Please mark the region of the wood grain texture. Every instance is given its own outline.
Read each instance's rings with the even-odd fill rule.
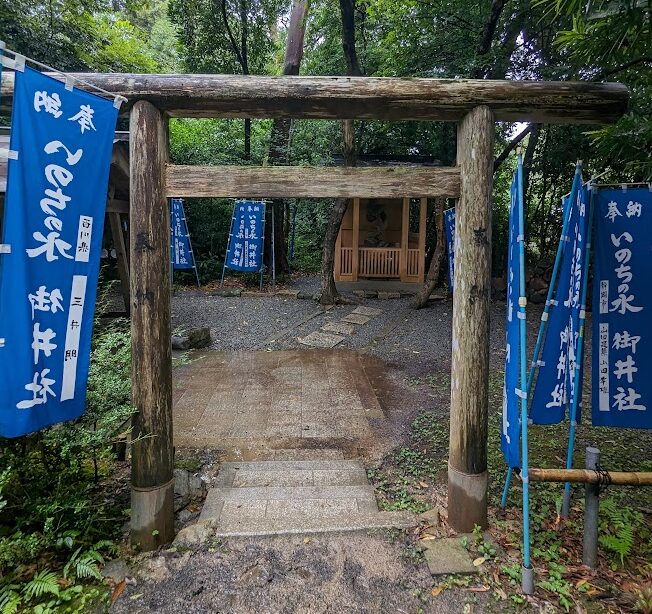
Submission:
[[[124,238],[120,213],[107,211],[107,216],[109,220],[111,233],[116,253],[117,267],[120,280],[120,287],[124,302],[127,318],[129,315],[131,306],[130,295],[129,265],[127,251]]]
[[[301,167],[196,166],[167,165],[167,197],[217,197],[288,198],[296,197],[315,198],[394,198],[432,196],[445,196],[456,197],[459,193],[460,178],[459,169],[455,167]]]
[[[455,528],[472,529],[474,523],[486,525],[486,499],[479,501],[463,490],[471,481],[471,476],[486,476],[489,355],[489,307],[491,260],[491,206],[494,122],[493,112],[487,107],[478,107],[469,113],[458,127],[458,162],[461,172],[460,198],[456,210],[454,286],[453,301],[451,394],[450,444],[449,465],[457,475],[452,480],[449,468],[449,519]]]
[[[127,111],[137,100],[148,100],[171,116],[200,117],[216,117],[356,119],[458,121],[475,106],[484,105],[491,107],[497,120],[549,123],[607,123],[617,120],[626,109],[630,94],[626,86],[616,83],[521,81],[495,80],[463,80],[408,78],[302,76],[267,76],[163,74],[112,74],[82,73],[75,76],[109,91],[127,97],[128,103],[122,108]],[[5,105],[13,93],[13,74],[9,73],[2,81],[2,101]]]
[[[419,283],[423,284],[425,279],[425,250],[427,230],[426,226],[427,224],[427,214],[428,202],[427,198],[422,197],[420,201],[419,218],[419,233],[418,250],[419,250],[418,279]]]
[[[171,337],[170,288],[170,239],[169,210],[165,192],[165,167],[168,155],[166,122],[161,112],[148,102],[142,101],[135,104],[130,119],[130,256],[132,355],[132,399],[137,412],[133,419],[132,470],[132,541],[149,551],[173,539],[173,498],[167,494],[173,475]]]
[[[353,198],[352,203],[352,214],[353,218],[352,231],[352,281],[357,281],[359,272],[360,261],[359,246],[360,210],[360,198]]]

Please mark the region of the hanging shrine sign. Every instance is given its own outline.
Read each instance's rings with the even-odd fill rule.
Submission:
[[[235,203],[225,265],[228,269],[246,272],[259,272],[263,266],[262,249],[264,234],[264,219],[265,205],[264,201],[236,201]]]
[[[454,265],[455,243],[455,219],[456,211],[454,207],[445,211],[444,212],[444,222],[447,241],[448,253],[448,269],[449,285],[451,292],[453,291],[454,279]]]
[[[519,240],[519,221],[522,207],[519,206],[518,176],[515,171],[510,193],[509,237],[507,283],[506,328],[506,348],[501,433],[501,448],[508,467],[517,468],[521,466],[520,453],[520,429],[519,406],[520,400],[518,393],[520,386],[519,376],[520,360],[520,352],[526,352],[525,348],[520,348],[519,311],[520,283],[520,263]]]
[[[79,417],[84,409],[108,179],[118,104],[79,90],[29,68],[16,72],[0,269],[0,436],[14,437],[36,431],[49,425]]]
[[[581,291],[583,278],[586,273],[586,247],[589,229],[588,225],[589,189],[575,184],[570,199],[564,202],[564,211],[568,218],[566,235],[561,237],[565,244],[559,271],[558,283],[551,301],[547,330],[530,408],[530,418],[534,424],[553,424],[561,422],[566,417],[566,409],[572,405],[575,397],[576,370],[581,368],[581,361],[576,360],[579,336],[580,316],[585,307],[581,305]],[[579,422],[581,404],[582,374],[580,369],[578,390],[577,417]],[[581,183],[581,178],[576,176],[574,184]]]
[[[190,241],[182,199],[171,199],[171,260],[174,270],[180,270],[191,269],[195,268],[194,256],[191,248]]]
[[[596,255],[593,288],[593,364],[592,419],[594,425],[652,429],[652,381],[649,375],[652,371],[652,288],[650,284],[652,277],[652,192],[649,187],[618,189],[600,189],[597,194],[596,227]]]

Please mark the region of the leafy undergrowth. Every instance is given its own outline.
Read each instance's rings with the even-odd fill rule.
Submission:
[[[472,593],[492,593],[498,611],[516,611],[531,606],[581,612],[606,612],[635,611],[652,614],[652,488],[610,487],[600,494],[599,558],[597,570],[582,566],[583,486],[574,487],[570,519],[560,519],[562,484],[532,483],[530,496],[532,553],[536,582],[536,596],[524,597],[520,590],[522,551],[522,523],[520,482],[512,486],[506,511],[498,507],[506,469],[500,448],[500,426],[502,398],[502,374],[493,372],[490,382],[490,403],[488,464],[490,476],[489,495],[489,530],[484,534],[478,530],[471,536],[460,536],[481,571],[477,576],[450,577],[432,587],[433,596],[451,587],[460,587]],[[418,513],[439,507],[441,522],[429,521],[419,534],[422,541],[455,534],[446,523],[445,501],[449,422],[432,412],[423,412],[413,421],[409,443],[386,456],[380,467],[369,471],[369,476],[377,491],[381,508],[389,510],[408,510]],[[575,466],[584,466],[584,448],[590,444],[601,449],[601,465],[608,470],[652,470],[652,433],[593,427],[583,424],[578,429]],[[564,467],[568,424],[550,426],[529,428],[531,466]],[[429,386],[435,398],[447,398],[449,387],[448,376],[436,374],[410,381],[411,386]]]
[[[128,322],[118,321],[97,331],[93,342],[86,411],[81,419],[13,440],[0,439],[0,614],[28,611],[36,614],[89,611],[107,599],[108,589],[102,580],[100,571],[107,558],[114,556],[128,513],[128,485],[126,471],[115,473],[122,465],[115,462],[115,443],[122,438],[133,411],[130,398],[130,339]]]

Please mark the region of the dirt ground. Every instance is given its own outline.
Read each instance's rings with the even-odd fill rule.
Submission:
[[[503,572],[505,562],[518,570],[519,521],[518,488],[513,491],[513,506],[506,517],[496,513],[504,466],[498,444],[504,353],[504,302],[491,304],[490,455],[492,522],[498,529],[492,536],[504,557],[492,565],[483,565],[479,575],[465,578],[431,578],[422,553],[423,525],[417,532],[384,531],[318,535],[220,539],[193,550],[170,549],[135,558],[125,589],[111,609],[115,612],[311,612],[456,613],[522,611],[565,611],[556,586],[527,601],[519,597],[518,582]],[[354,439],[334,443],[350,457],[359,456],[364,461],[382,509],[440,510],[443,521],[430,532],[436,537],[452,535],[445,522],[446,468],[449,407],[450,341],[452,306],[450,299],[436,302],[418,313],[410,308],[408,299],[361,302],[382,309],[383,314],[360,328],[339,347],[364,354],[380,365],[374,385],[385,416],[371,421],[372,438],[357,446]],[[349,313],[356,305],[344,305],[320,314],[315,302],[284,298],[224,298],[193,293],[178,293],[173,304],[175,323],[178,327],[210,326],[213,336],[212,350],[297,350],[297,338]],[[178,464],[201,474],[208,481],[218,473],[220,462],[234,450],[177,449]],[[534,451],[558,466],[564,446],[566,426],[561,426],[535,441]],[[202,502],[196,500],[178,513],[178,527],[196,521]],[[596,441],[595,429],[580,427],[577,450]],[[534,507],[543,522],[553,522],[548,499]],[[529,312],[531,338],[535,336],[541,310],[534,306]],[[615,606],[608,611],[622,611],[618,595],[603,592]],[[566,559],[578,556],[565,544],[556,546]],[[652,448],[648,437],[639,448],[648,460]],[[625,458],[616,444],[610,458]],[[578,612],[586,611],[577,598],[570,597]],[[481,536],[475,545],[484,552],[487,547]],[[544,559],[541,573],[548,578]]]
[[[367,613],[470,612],[475,601],[473,593],[450,592],[435,599],[431,596],[432,578],[414,550],[406,547],[404,537],[385,534],[364,534],[317,535],[305,538],[296,536],[265,538],[234,539],[214,544],[201,552],[165,553],[148,560],[139,573],[145,578],[129,589],[113,608],[116,613],[184,612],[193,613],[216,612],[332,613],[351,612]]]

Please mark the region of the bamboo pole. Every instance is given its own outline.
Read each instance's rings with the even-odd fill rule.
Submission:
[[[483,106],[472,110],[459,125],[457,159],[461,175],[460,201],[457,208],[456,223],[453,310],[450,430],[448,477],[448,510],[449,522],[457,531],[471,532],[475,525],[487,526],[487,432],[489,364],[489,304],[491,257],[491,200],[493,165],[494,115],[489,107]]]
[[[601,483],[625,486],[641,486],[652,485],[652,472],[612,472],[596,471],[585,469],[552,469],[530,468],[529,473],[529,479],[533,481],[544,482],[567,482],[597,484]]]
[[[170,276],[170,234],[169,209],[165,193],[165,166],[168,156],[166,120],[158,109],[148,102],[140,101],[134,105],[130,118],[130,187],[131,217],[130,232],[132,363],[132,399],[137,412],[133,420],[131,521],[131,540],[145,550],[152,550],[173,540],[174,535],[173,503],[174,499],[172,410]]]

